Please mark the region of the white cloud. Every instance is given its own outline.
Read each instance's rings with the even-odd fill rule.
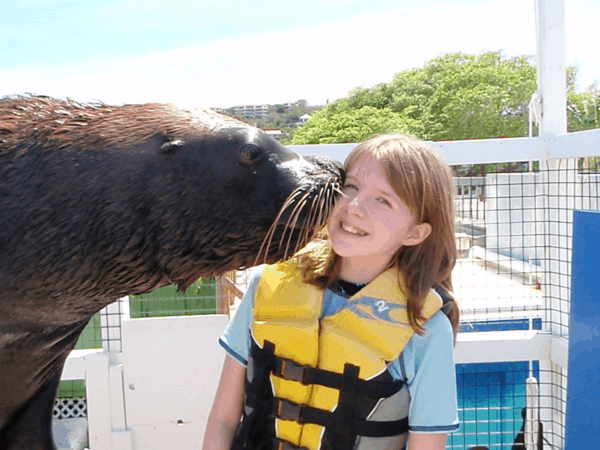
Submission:
[[[577,65],[579,69],[579,87],[584,88],[592,84],[595,80],[600,81],[600,52],[598,48],[597,30],[598,26],[598,18],[600,18],[600,2],[592,0],[567,0],[565,17],[566,27],[566,60],[568,65]]]
[[[394,73],[417,66],[440,54],[459,51],[477,53],[487,50],[503,50],[508,55],[535,53],[535,37],[533,3],[520,0],[491,0],[485,3],[460,6],[414,7],[381,14],[368,13],[347,21],[295,31],[221,42],[198,47],[141,56],[134,59],[98,62],[84,66],[34,69],[0,73],[0,85],[5,93],[31,92],[86,101],[99,99],[107,103],[170,102],[189,107],[214,106],[231,106],[236,104],[271,103],[307,99],[310,104],[320,104],[344,96],[353,88],[391,81]],[[592,18],[600,16],[600,6],[591,5],[591,1],[577,1],[568,3],[567,28],[567,64],[578,62],[582,87],[590,84],[600,73],[594,44],[591,39]]]

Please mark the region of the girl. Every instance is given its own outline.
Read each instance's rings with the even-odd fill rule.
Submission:
[[[228,353],[205,434],[204,449],[310,449],[346,450],[351,449],[405,449],[408,441],[408,450],[439,450],[445,448],[447,433],[458,429],[453,341],[458,325],[458,309],[451,295],[451,274],[456,258],[451,171],[421,140],[401,135],[381,135],[363,142],[352,151],[345,162],[346,176],[342,194],[328,219],[326,241],[315,241],[289,261],[265,267],[254,276],[237,313],[219,341]]]

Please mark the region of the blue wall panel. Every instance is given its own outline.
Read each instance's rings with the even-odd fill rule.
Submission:
[[[565,450],[586,449],[600,449],[600,211],[574,211],[573,232],[572,282],[567,399],[566,438]]]

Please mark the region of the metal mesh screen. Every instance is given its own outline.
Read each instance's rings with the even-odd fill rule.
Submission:
[[[191,315],[214,314],[217,308],[217,300],[216,295],[217,287],[217,283],[214,277],[199,279],[183,292],[178,292],[175,285],[163,287],[146,294],[134,296],[130,296],[129,305],[131,318],[160,317],[186,315]]]
[[[500,164],[454,166],[455,203],[457,216],[457,242],[460,258],[453,275],[456,295],[461,308],[461,332],[477,332],[533,329],[568,339],[571,280],[572,224],[574,209],[599,209],[600,191],[599,157],[587,157]],[[489,365],[458,366],[459,393],[461,400],[461,430],[450,438],[448,448],[480,449],[489,448],[526,448],[522,446],[512,447],[523,422],[520,410],[524,405],[525,369],[513,373],[514,388],[502,391],[512,393],[509,407],[497,406],[498,401],[508,401],[492,381],[502,377],[503,368]],[[564,443],[567,369],[550,361],[540,361],[536,376],[539,386],[539,416],[545,448],[562,448]],[[475,389],[475,397],[466,394]]]
[[[218,278],[199,279],[183,293],[177,292],[176,286],[167,286],[143,295],[125,297],[103,309],[90,322],[84,334],[89,337],[81,338],[77,348],[103,348],[107,351],[121,351],[121,321],[123,317],[132,318],[161,317],[185,315],[212,314],[228,314],[235,309],[246,289],[252,270],[229,272]]]
[[[526,398],[525,383],[530,374],[530,362],[506,362],[495,364],[465,364],[457,366],[457,374],[459,417],[461,429],[449,437],[447,447],[453,449],[469,449],[476,446],[492,449],[509,449],[519,439],[519,434],[524,428],[523,412],[526,406]],[[539,377],[539,364],[533,364],[533,375]]]
[[[525,421],[528,402],[535,401],[539,406],[539,415],[536,419],[540,432],[538,439],[538,448],[562,448],[564,429],[564,413],[566,406],[563,400],[557,403],[556,398],[564,398],[565,375],[556,367],[549,370],[543,370],[539,361],[519,361],[515,362],[471,364],[457,365],[458,403],[461,429],[448,437],[447,449],[474,450],[525,450]],[[526,383],[528,379],[537,386],[538,392],[533,400],[527,392]],[[557,421],[547,420],[546,416],[560,417]]]
[[[459,257],[453,276],[456,297],[460,302],[463,326],[462,330],[467,331],[470,324],[476,327],[482,321],[496,321],[501,330],[506,321],[527,321],[533,328],[533,320],[543,318],[544,303],[541,282],[543,278],[543,269],[541,265],[544,249],[543,233],[539,224],[541,220],[540,207],[543,202],[541,188],[538,183],[539,172],[530,172],[528,163],[455,166],[455,197],[457,242]]]

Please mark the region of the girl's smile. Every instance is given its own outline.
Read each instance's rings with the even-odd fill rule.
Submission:
[[[353,235],[360,236],[366,236],[368,233],[355,227],[353,227],[343,222],[340,222],[340,226],[342,230]]]

